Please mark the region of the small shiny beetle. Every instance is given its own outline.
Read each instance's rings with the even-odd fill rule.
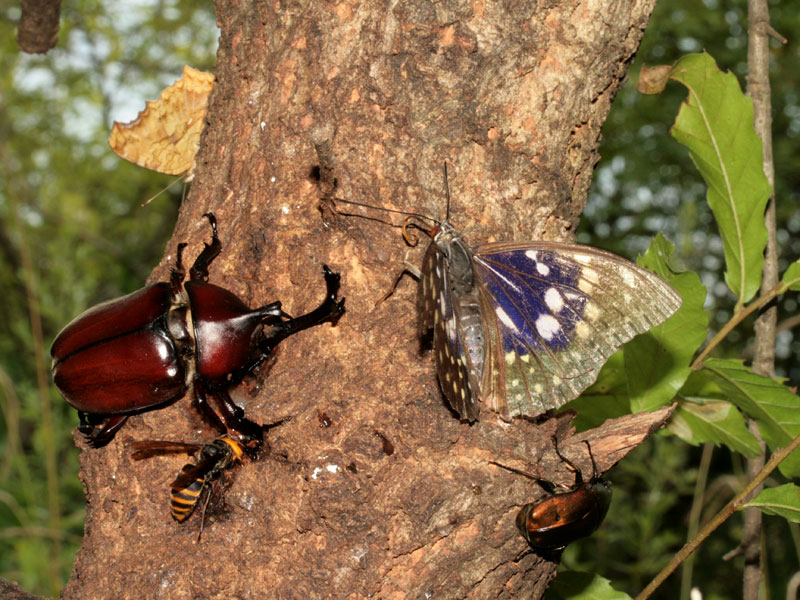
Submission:
[[[535,481],[550,495],[536,502],[525,504],[520,510],[515,521],[520,533],[533,548],[545,550],[562,549],[571,542],[590,535],[600,526],[608,511],[612,494],[609,482],[599,476],[589,442],[585,442],[592,462],[593,472],[591,479],[585,482],[581,470],[561,454],[558,448],[557,440],[554,436],[553,441],[556,453],[575,474],[575,483],[562,492],[556,491],[556,485],[551,482],[502,464],[492,461],[492,464]]]
[[[107,444],[131,414],[162,407],[182,397],[190,388],[198,404],[219,431],[249,446],[259,446],[263,435],[260,426],[245,418],[242,410],[230,398],[228,389],[239,384],[245,376],[266,359],[283,339],[299,331],[338,317],[344,312],[344,299],[338,300],[339,276],[323,265],[327,296],[315,310],[294,319],[282,311],[280,301],[251,310],[232,292],[208,282],[208,267],[221,251],[214,214],[206,213],[212,228],[212,244],[206,244],[189,271],[190,280],[184,283],[185,272],[180,259],[186,244],[178,244],[176,262],[168,282],[158,282],[126,296],[107,301],[85,311],[64,328],[56,338],[51,349],[54,382],[68,403],[80,411],[81,430],[94,448]],[[209,397],[213,400],[217,411],[208,405]]]

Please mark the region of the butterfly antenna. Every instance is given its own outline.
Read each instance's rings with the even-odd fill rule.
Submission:
[[[445,222],[449,221],[450,212],[450,196],[448,180],[447,171],[447,161],[445,160],[443,164],[443,176],[446,198],[446,211]]]
[[[413,221],[416,217],[412,216],[409,216],[404,219],[402,227],[403,233],[403,237],[407,244],[412,247],[416,246],[418,244],[420,237],[419,235],[414,235],[409,231],[413,228],[423,232],[428,235],[431,235],[431,230],[426,227],[421,226],[420,224]]]
[[[334,202],[339,202],[379,211],[387,212],[417,218],[424,221],[429,221],[435,224],[439,223],[431,217],[419,213],[394,209],[372,205],[344,199],[336,198]],[[378,220],[363,215],[353,214],[352,214],[346,216],[358,216],[364,218],[369,218],[373,220]],[[401,227],[396,225],[391,224],[396,227]]]
[[[184,180],[186,175],[181,175],[172,181],[165,187],[160,190],[139,206],[144,207],[151,203],[154,199],[158,197],[169,189],[178,182]],[[186,188],[184,186],[183,195],[184,197]]]
[[[356,217],[371,221],[377,222],[392,227],[402,227],[402,225],[398,225],[390,221],[385,220],[379,218],[356,213],[345,212],[337,210],[335,210],[335,213],[340,216],[347,217]]]

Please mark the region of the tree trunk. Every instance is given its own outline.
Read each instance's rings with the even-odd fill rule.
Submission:
[[[135,416],[108,447],[82,454],[82,477],[88,491],[86,536],[64,598],[436,598],[540,597],[555,572],[554,556],[520,555],[527,547],[513,525],[518,508],[543,493],[537,485],[489,464],[493,459],[568,484],[574,476],[553,453],[551,435],[567,435],[569,416],[506,425],[486,411],[473,426],[458,421],[441,400],[430,355],[419,357],[416,336],[416,282],[403,279],[390,299],[375,304],[391,287],[405,260],[420,265],[424,244],[408,250],[396,228],[319,209],[325,195],[444,217],[443,162],[450,163],[451,221],[473,242],[535,238],[569,240],[586,199],[603,122],[637,48],[655,0],[490,3],[474,2],[269,2],[217,0],[221,37],[216,76],[192,189],[154,280],[166,280],[178,241],[189,242],[184,260],[189,264],[210,235],[201,214],[212,210],[218,218],[223,251],[211,268],[211,281],[234,291],[254,307],[279,299],[293,316],[313,308],[323,296],[322,262],[341,273],[347,312],[334,327],[327,323],[283,341],[270,365],[231,395],[259,424],[290,420],[268,431],[270,453],[235,470],[222,513],[211,511],[198,542],[199,515],[180,525],[169,517],[169,486],[186,457],[157,458],[133,463],[129,442],[147,439],[207,441],[214,437],[186,398],[165,409]],[[582,439],[589,439],[599,468],[606,471],[667,417],[665,411],[617,420],[565,442],[560,451],[591,472]]]

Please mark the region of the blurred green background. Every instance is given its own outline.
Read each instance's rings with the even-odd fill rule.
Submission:
[[[143,209],[140,205],[175,180],[129,164],[114,155],[106,144],[112,120],[127,121],[180,76],[183,64],[213,71],[218,33],[212,4],[177,0],[126,0],[106,3],[83,1],[63,4],[58,46],[43,57],[21,54],[14,39],[19,7],[2,5],[2,65],[0,75],[0,284],[5,290],[0,310],[4,326],[0,343],[0,575],[39,595],[56,596],[66,581],[83,532],[84,502],[72,432],[78,417],[49,383],[49,346],[60,328],[88,306],[139,288],[162,255],[173,226],[182,191],[180,182]],[[699,271],[708,287],[712,326],[728,319],[734,300],[722,282],[722,251],[705,198],[705,190],[691,160],[667,133],[686,91],[675,83],[659,96],[640,96],[633,87],[642,61],[650,65],[670,63],[685,53],[707,50],[723,69],[732,69],[744,87],[747,70],[746,1],[661,0],[652,19],[629,81],[616,99],[605,129],[600,162],[578,239],[634,259],[657,231],[665,232],[688,267]],[[629,593],[636,593],[684,542],[701,458],[711,466],[701,506],[704,517],[720,507],[742,485],[743,467],[738,456],[722,450],[692,448],[662,434],[641,447],[611,472],[616,495],[606,525],[590,539],[568,547],[563,564],[601,574]],[[772,44],[773,106],[781,272],[800,251],[797,170],[800,123],[797,46]],[[695,560],[714,569],[695,568],[692,581],[708,599],[740,597],[741,558],[724,563],[720,557],[738,544],[742,518],[736,516],[701,549]],[[766,517],[769,585],[782,597],[788,580],[798,568],[798,536],[782,519]],[[791,296],[780,303],[779,373],[800,384],[795,299]],[[771,8],[773,26],[785,36],[799,29],[800,13],[787,2]],[[729,340],[728,355],[748,357],[750,331],[744,327]],[[675,576],[662,591],[664,597],[679,598],[680,578]]]

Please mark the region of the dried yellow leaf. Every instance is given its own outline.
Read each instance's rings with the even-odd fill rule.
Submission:
[[[109,140],[110,147],[121,157],[140,166],[159,172],[172,175],[186,175],[190,179],[195,169],[195,157],[204,125],[208,97],[214,81],[213,74],[184,66],[182,77],[162,92],[158,100],[146,102],[146,107],[134,121],[126,124],[115,122]]]

